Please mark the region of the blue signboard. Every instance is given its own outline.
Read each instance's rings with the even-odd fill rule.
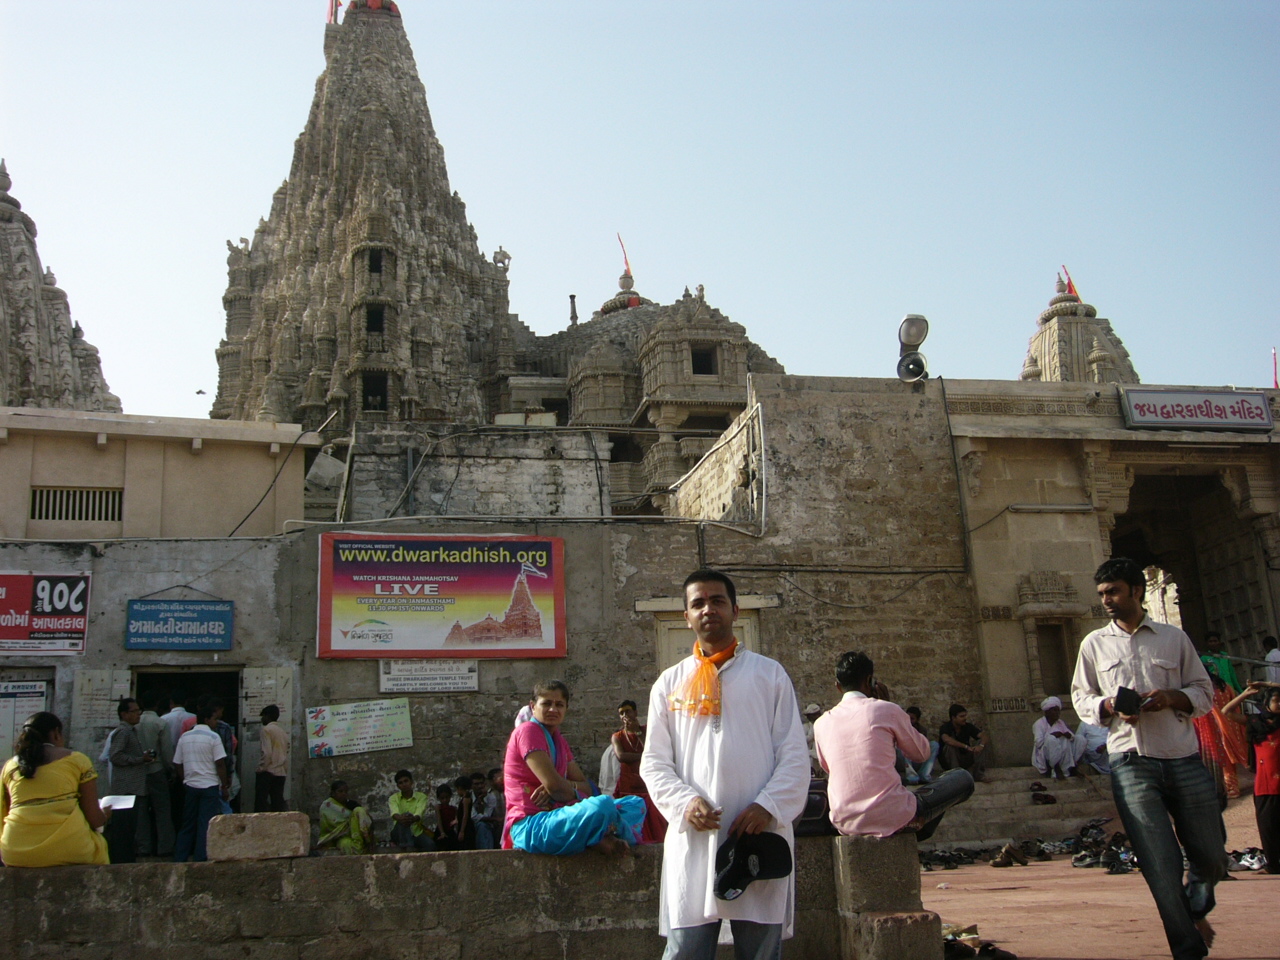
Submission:
[[[170,600],[130,600],[128,605],[125,648],[133,649],[203,651],[232,649],[234,601]]]

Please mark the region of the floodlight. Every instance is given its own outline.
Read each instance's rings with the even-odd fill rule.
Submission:
[[[904,382],[914,382],[928,378],[926,358],[918,349],[928,335],[928,321],[923,315],[909,314],[904,317],[899,327],[900,356],[896,371],[898,378]]]
[[[917,349],[924,341],[928,335],[929,325],[927,320],[923,315],[907,314],[902,321],[899,330],[899,337],[900,343],[904,348]]]

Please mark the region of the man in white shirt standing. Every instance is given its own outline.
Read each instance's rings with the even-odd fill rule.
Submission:
[[[1268,682],[1273,683],[1280,683],[1280,651],[1276,636],[1266,636],[1263,641],[1263,645],[1265,652],[1264,658],[1268,665],[1265,669]]]
[[[194,855],[196,861],[207,861],[206,842],[209,820],[220,812],[221,801],[229,797],[231,779],[221,737],[209,726],[217,708],[210,706],[214,701],[202,701],[197,710],[197,723],[179,739],[174,754],[174,770],[184,786],[183,824],[176,841],[175,862],[185,862]]]
[[[1174,960],[1198,960],[1207,955],[1214,933],[1206,918],[1215,905],[1214,885],[1226,875],[1225,832],[1213,778],[1201,761],[1192,718],[1207,713],[1212,705],[1212,683],[1188,636],[1178,628],[1148,619],[1142,605],[1146,579],[1138,562],[1117,557],[1101,565],[1094,575],[1098,594],[1112,623],[1088,635],[1082,643],[1072,685],[1072,701],[1081,720],[1109,727],[1108,754],[1115,802],[1162,920]],[[1183,886],[1183,852],[1190,866]]]
[[[795,852],[791,823],[803,810],[810,780],[809,757],[794,687],[778,662],[741,648],[732,631],[738,612],[734,583],[719,571],[699,570],[685,580],[685,618],[696,638],[691,656],[663,672],[652,688],[648,710],[647,741],[639,769],[653,800],[669,822],[662,867],[659,933],[668,938],[663,960],[714,960],[722,919],[731,922],[736,960],[778,960],[783,939],[790,936],[794,911],[794,875],[751,882],[734,900],[719,899],[715,893],[717,849],[729,838],[768,832],[780,835]]]

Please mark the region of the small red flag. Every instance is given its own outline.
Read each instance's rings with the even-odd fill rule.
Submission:
[[[341,0],[329,0],[327,18],[327,23],[337,23],[338,12],[342,5]]]
[[[625,274],[631,277],[632,273],[624,244],[619,232],[617,235],[624,257]]]
[[[1078,291],[1075,286],[1073,281],[1064,264],[1062,267],[1063,272],[1067,279],[1067,293],[1079,297]]]
[[[1277,351],[1275,347],[1272,348],[1273,360],[1273,389],[1277,389],[1280,390],[1280,371],[1277,370]]]

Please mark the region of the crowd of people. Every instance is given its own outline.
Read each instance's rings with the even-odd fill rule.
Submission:
[[[106,793],[99,792],[98,773],[90,757],[66,747],[61,720],[51,712],[40,712],[25,720],[15,744],[15,756],[0,772],[0,857],[6,866],[53,866],[83,863],[129,863],[141,856],[171,857],[178,862],[205,860],[208,823],[216,814],[232,812],[239,786],[232,764],[240,743],[231,725],[222,720],[225,705],[217,697],[201,697],[195,713],[187,711],[181,693],[157,695],[145,710],[136,698],[122,698],[117,705],[118,725],[108,733],[98,758],[107,768]],[[290,737],[278,723],[280,709],[272,704],[262,710],[262,756],[256,775],[256,810],[283,810]]]
[[[794,921],[793,824],[806,808],[815,774],[823,778],[831,826],[849,836],[929,838],[949,808],[967,799],[984,778],[991,739],[956,702],[931,740],[919,707],[894,704],[866,652],[848,651],[833,666],[839,702],[825,713],[815,702],[800,710],[791,680],[778,662],[743,648],[733,632],[738,609],[734,582],[718,570],[698,570],[684,580],[685,620],[695,636],[690,655],[660,675],[649,693],[646,725],[634,700],[618,704],[618,725],[601,764],[605,789],[585,776],[563,731],[572,696],[562,680],[540,681],[514,721],[501,766],[436,785],[434,804],[403,768],[388,799],[390,843],[405,852],[504,848],[560,855],[596,850],[611,856],[639,843],[664,843],[658,930],[668,940],[664,960],[712,960],[723,920],[730,921],[738,960],[777,958]],[[1268,871],[1280,874],[1280,676],[1275,640],[1267,637],[1266,679],[1242,683],[1215,636],[1200,656],[1183,630],[1149,619],[1142,605],[1146,577],[1132,559],[1106,561],[1094,577],[1109,623],[1084,639],[1072,681],[1072,705],[1081,722],[1075,732],[1064,722],[1062,699],[1048,696],[1033,729],[1033,764],[1045,777],[1072,777],[1085,762],[1109,774],[1118,810],[1176,959],[1205,957],[1214,935],[1207,919],[1226,868],[1222,806],[1238,782],[1235,768],[1253,753],[1255,809]],[[67,747],[58,717],[41,712],[28,719],[0,776],[0,852],[7,866],[118,862],[137,849],[202,860],[208,819],[227,806],[235,788],[231,759],[239,746],[216,698],[201,699],[194,715],[166,697],[147,712],[132,698],[119,702],[119,723],[104,747],[112,791],[133,803],[101,804],[92,761]],[[354,855],[375,850],[375,822],[344,780],[336,780],[319,810],[320,847]],[[282,808],[289,744],[275,707],[263,709],[262,759],[256,775],[257,809]],[[181,829],[172,831],[178,805],[165,805],[173,781],[181,784]]]

